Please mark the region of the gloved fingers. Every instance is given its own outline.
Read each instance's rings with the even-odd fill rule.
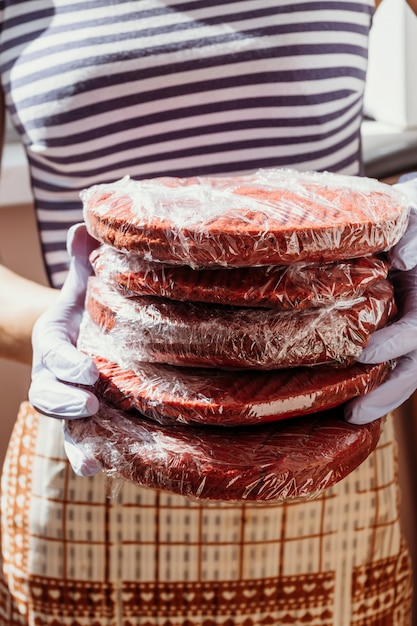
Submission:
[[[401,175],[398,180],[396,184],[398,185],[399,184],[416,179],[417,179],[417,171],[413,171],[415,172],[409,172]],[[416,189],[416,193],[417,195],[417,191]]]
[[[413,352],[401,358],[394,370],[390,373],[389,377],[377,388],[365,395],[354,399],[348,402],[345,408],[345,419],[352,424],[366,424],[382,417],[391,411],[399,407],[414,393],[417,387],[417,352]]]
[[[414,310],[417,311],[417,268],[406,271],[394,270],[390,270],[389,274],[389,278],[393,284],[395,289],[395,298],[400,311],[404,314]]]
[[[96,381],[98,377],[98,371],[94,362],[90,356],[77,349],[67,338],[63,338],[57,333],[52,332],[48,335],[37,340],[36,345],[39,356],[34,357],[32,372],[33,376],[41,369],[46,368],[52,373],[55,378],[70,383],[84,385],[93,385]]]
[[[396,245],[389,251],[389,257],[392,267],[404,271],[411,270],[417,266],[417,208],[412,207],[410,211],[409,224],[405,233]]]
[[[92,267],[89,258],[90,253],[99,243],[88,235],[83,224],[74,226],[71,234],[71,228],[68,236],[69,242],[69,250],[71,254],[71,260],[69,270],[65,281],[59,295],[58,302],[71,304],[81,306],[84,304],[84,298],[88,278],[92,273]]]
[[[65,281],[54,304],[45,311],[37,321],[34,327],[33,334],[36,337],[49,336],[52,331],[60,333],[62,337],[72,337],[72,341],[75,342],[84,307],[85,296],[88,278],[92,272],[91,264],[85,265],[83,261],[73,258]]]
[[[80,447],[76,445],[69,434],[64,421],[63,425],[64,443],[65,452],[75,474],[84,477],[93,476],[101,471],[101,466],[97,460],[87,455]]]
[[[78,338],[80,325],[83,315],[83,308],[76,306],[69,305],[57,306],[56,302],[40,316],[35,323],[32,332],[33,362],[36,363],[43,354],[50,350],[55,350],[61,343],[69,343],[75,345]]]
[[[408,198],[410,203],[410,210],[409,221],[407,229],[400,241],[393,247],[389,253],[390,260],[393,268],[405,271],[415,268],[417,265],[417,173],[412,173],[411,175],[402,177],[396,185],[393,185]]]
[[[91,253],[100,243],[90,235],[87,231],[85,223],[81,222],[73,225],[69,229],[67,235],[66,245],[69,256],[80,258],[88,264],[89,257]]]
[[[28,398],[33,407],[41,413],[53,417],[64,419],[76,419],[93,415],[98,411],[99,406],[99,402],[97,398],[92,392],[87,389],[70,385],[56,379],[54,375],[47,369],[41,368],[33,373]]]
[[[417,350],[417,313],[411,313],[406,315],[396,322],[372,333],[366,346],[357,358],[358,361],[365,364],[378,363],[395,359],[415,350]]]
[[[94,414],[98,409],[98,401],[94,394],[87,389],[65,384],[92,386],[98,378],[97,368],[91,358],[77,349],[76,344],[83,313],[86,287],[88,278],[92,271],[89,256],[91,252],[98,244],[87,232],[84,224],[77,224],[68,231],[67,245],[71,258],[70,267],[64,284],[56,301],[35,323],[32,335],[33,355],[32,380],[29,392],[29,400],[36,409],[42,413],[60,418],[74,419]]]
[[[68,232],[67,239],[67,246],[71,257],[71,261],[65,282],[59,293],[56,303],[47,310],[41,318],[46,322],[51,321],[66,320],[65,316],[73,313],[74,308],[78,306],[82,310],[84,306],[84,299],[88,277],[92,274],[92,268],[89,258],[90,253],[99,243],[88,234],[84,223],[80,223],[71,227]]]
[[[35,323],[32,335],[33,355],[34,368],[40,365],[48,367],[54,374],[56,378],[69,382],[89,385],[94,383],[97,378],[97,371],[94,364],[90,358],[80,352],[75,348],[84,309],[84,303],[87,280],[92,271],[89,261],[82,257],[78,258],[73,257],[67,277],[56,301]],[[81,224],[73,228],[72,238],[74,242],[78,239],[85,243],[87,234],[85,230],[85,226]],[[74,247],[75,243],[70,242],[70,247]]]

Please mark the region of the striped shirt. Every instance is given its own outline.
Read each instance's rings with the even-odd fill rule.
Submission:
[[[373,0],[112,0],[0,0],[0,62],[7,107],[27,150],[41,242],[52,285],[61,286],[67,269],[65,237],[70,224],[83,219],[79,191],[92,184],[111,181],[129,174],[133,179],[166,175],[182,176],[244,172],[270,166],[335,171],[347,174],[360,174],[360,127],[367,60],[368,35],[374,7]]]

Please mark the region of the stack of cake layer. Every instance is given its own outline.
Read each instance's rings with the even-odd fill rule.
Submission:
[[[355,361],[373,332],[394,320],[396,308],[384,253],[398,241],[407,226],[408,203],[393,189],[368,179],[281,170],[261,170],[254,175],[229,178],[161,179],[136,181],[126,178],[112,184],[95,186],[82,193],[87,230],[102,244],[90,256],[95,275],[90,279],[78,347],[93,356],[101,375],[95,389],[102,402],[99,415],[69,424],[73,438],[101,461],[106,472],[141,484],[201,498],[221,500],[269,500],[312,495],[341,479],[363,461],[378,441],[380,422],[360,428],[344,423],[341,405],[352,397],[370,392],[384,380],[394,364],[363,365]]]

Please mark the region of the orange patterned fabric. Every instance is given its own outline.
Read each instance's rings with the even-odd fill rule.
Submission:
[[[203,503],[126,484],[111,484],[102,474],[92,478],[75,477],[63,453],[61,422],[37,415],[28,404],[23,404],[12,437],[2,479],[2,570],[0,578],[0,626],[331,626],[410,626],[412,582],[410,560],[399,526],[399,493],[392,420],[388,418],[378,447],[362,465],[339,484],[311,500],[273,504],[247,504]]]

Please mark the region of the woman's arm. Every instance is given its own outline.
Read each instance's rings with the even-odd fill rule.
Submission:
[[[57,291],[24,278],[0,264],[0,357],[28,364],[32,361],[31,335],[34,322],[45,309],[50,306],[57,296]],[[3,96],[0,90],[0,158],[4,135],[4,103]]]

